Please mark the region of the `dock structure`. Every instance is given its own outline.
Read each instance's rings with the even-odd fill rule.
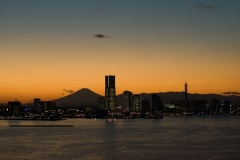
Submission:
[[[73,127],[73,125],[9,125],[9,127]]]

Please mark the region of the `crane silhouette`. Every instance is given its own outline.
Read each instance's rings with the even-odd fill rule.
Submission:
[[[64,89],[62,90],[71,94],[71,93],[75,93],[74,92],[73,90],[68,90]],[[61,94],[64,95],[64,93]]]

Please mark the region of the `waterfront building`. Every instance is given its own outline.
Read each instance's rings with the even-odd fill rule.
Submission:
[[[123,102],[123,110],[126,112],[131,112],[133,109],[133,97],[132,92],[126,90],[126,91],[123,92],[123,97],[124,95]]]
[[[103,110],[104,110],[105,101],[105,97],[101,96],[102,97],[98,97],[98,109]]]
[[[34,101],[34,112],[35,114],[39,114],[43,113],[44,109],[40,98],[35,98]]]
[[[142,114],[145,114],[151,112],[151,101],[148,99],[143,99],[142,102],[142,111],[141,109]]]
[[[35,98],[34,101],[34,113],[37,114],[41,114],[46,112],[51,113],[55,113],[56,109],[56,106],[55,101],[43,101],[39,98]]]
[[[212,98],[211,99],[211,104],[209,108],[211,114],[215,114],[220,112],[221,107],[220,102],[218,99]]]
[[[54,101],[42,101],[41,103],[43,110],[42,114],[43,113],[46,112],[55,113],[56,111],[56,105]]]
[[[105,110],[111,111],[115,111],[116,109],[116,95],[115,80],[115,76],[113,75],[107,75],[109,76],[105,76],[105,108],[104,106]]]
[[[222,113],[225,114],[230,114],[230,109],[231,111],[230,106],[230,100],[224,100],[222,104]]]
[[[154,94],[156,93],[152,94],[152,114],[155,114],[157,112],[163,112],[163,106],[161,98],[156,94]]]
[[[8,110],[8,115],[13,116],[14,115],[15,116],[19,116],[21,112],[21,102],[17,101],[10,101],[9,103],[8,101],[8,105],[7,112]]]
[[[190,108],[193,108],[194,114],[199,114],[197,115],[201,114],[199,115],[204,114],[206,114],[208,110],[207,105],[207,100],[201,99],[203,100],[193,100],[189,101],[192,103],[190,103],[192,107]]]
[[[141,97],[138,95],[133,95],[133,107],[132,112],[141,112],[141,108],[142,110],[141,105]]]

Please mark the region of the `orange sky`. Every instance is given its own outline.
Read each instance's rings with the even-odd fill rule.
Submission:
[[[129,90],[136,94],[144,92],[148,93],[174,91],[184,91],[184,81],[188,81],[189,93],[219,93],[230,91],[240,92],[240,44],[239,19],[233,17],[239,10],[233,10],[221,18],[224,4],[211,4],[219,7],[212,10],[207,10],[196,8],[180,3],[179,8],[174,7],[171,3],[172,9],[168,9],[164,12],[149,12],[148,8],[140,8],[143,6],[136,6],[135,12],[128,8],[123,8],[124,13],[115,6],[107,6],[102,8],[101,13],[95,10],[97,6],[81,8],[81,14],[76,5],[69,3],[74,8],[69,12],[57,5],[56,12],[51,12],[51,7],[46,9],[46,15],[40,12],[43,8],[36,6],[19,4],[14,6],[5,2],[0,2],[0,6],[4,6],[0,19],[4,23],[0,28],[0,52],[1,56],[0,63],[1,78],[0,85],[0,104],[17,99],[23,103],[27,103],[34,98],[38,97],[44,100],[51,100],[62,97],[63,89],[76,91],[82,88],[88,88],[97,93],[104,95],[104,85],[105,75],[116,75],[116,90],[118,95],[125,90]],[[96,38],[92,35],[100,33],[108,38]],[[163,2],[156,2],[159,6],[166,5],[166,9],[170,4],[159,4]],[[37,7],[33,11],[30,7]],[[153,8],[157,6],[149,4]],[[73,17],[77,14],[82,16]],[[48,5],[43,3],[43,7]]]

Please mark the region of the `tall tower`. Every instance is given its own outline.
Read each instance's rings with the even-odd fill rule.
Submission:
[[[116,95],[115,80],[115,75],[107,75],[109,76],[105,76],[105,110],[111,111],[115,111],[116,107]]]
[[[132,110],[133,98],[132,100],[133,95],[132,97],[132,92],[126,90],[126,91],[123,92],[124,98],[124,103],[123,108],[124,106],[124,111],[129,112],[133,111]]]
[[[187,108],[187,111],[189,111],[188,99],[187,95],[188,97],[188,86],[186,81],[185,83],[185,104]]]

